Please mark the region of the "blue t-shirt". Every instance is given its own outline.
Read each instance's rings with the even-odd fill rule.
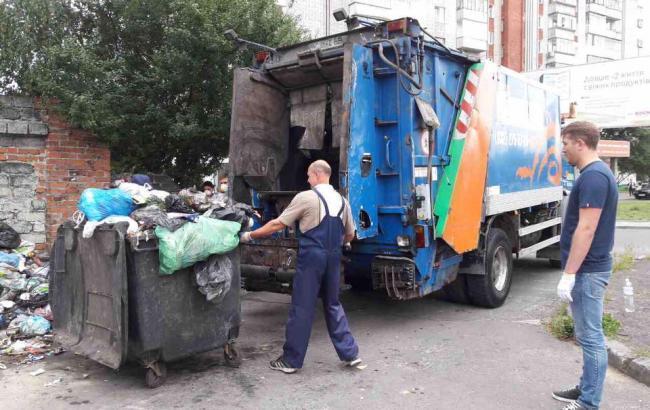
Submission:
[[[603,161],[595,161],[583,168],[570,194],[563,223],[560,243],[561,253],[561,265],[564,270],[567,261],[571,245],[572,238],[578,224],[580,208],[597,208],[602,210],[596,231],[590,248],[580,268],[577,273],[590,272],[603,272],[612,270],[612,261],[611,252],[613,248],[617,206],[618,202],[618,194],[617,185],[613,174],[608,166]]]

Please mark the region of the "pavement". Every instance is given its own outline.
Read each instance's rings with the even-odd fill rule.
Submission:
[[[493,310],[453,304],[430,298],[399,302],[388,300],[380,294],[343,292],[342,300],[367,368],[363,370],[345,369],[338,360],[329,340],[321,313],[317,313],[305,366],[298,374],[286,375],[268,369],[268,362],[280,354],[284,336],[284,328],[290,301],[290,296],[261,292],[250,292],[243,299],[243,323],[238,344],[244,363],[237,369],[225,367],[220,349],[169,364],[167,384],[155,390],[144,388],[142,368],[131,364],[116,372],[90,360],[68,353],[31,365],[0,370],[0,409],[124,408],[128,409],[177,408],[214,409],[284,408],[295,409],[402,408],[473,409],[560,409],[563,405],[550,397],[550,390],[574,386],[580,376],[582,356],[576,343],[557,340],[549,334],[543,323],[559,305],[554,291],[561,272],[551,269],[544,260],[524,259],[516,263],[511,293],[503,307]],[[610,367],[606,379],[603,409],[650,409],[650,388]],[[46,371],[37,377],[29,374],[40,367]]]

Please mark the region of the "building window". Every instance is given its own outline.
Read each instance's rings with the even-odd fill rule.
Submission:
[[[435,22],[440,24],[444,24],[445,22],[445,8],[443,7],[438,7],[436,6],[434,10],[435,14]]]
[[[494,43],[494,32],[490,31],[488,34],[488,43],[489,45],[493,45]]]
[[[637,48],[641,49],[642,47],[643,49],[643,40],[641,39],[637,39]]]
[[[639,28],[643,28],[643,19],[637,19],[637,27]]]
[[[457,0],[457,9],[464,9],[476,11],[485,13],[487,10],[487,0]]]

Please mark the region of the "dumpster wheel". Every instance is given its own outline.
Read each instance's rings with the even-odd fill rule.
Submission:
[[[240,367],[242,361],[238,350],[235,345],[235,341],[231,341],[224,345],[224,358],[227,366],[232,367],[236,367],[234,368]]]
[[[164,362],[160,361],[155,361],[148,365],[145,376],[145,383],[147,387],[152,388],[156,388],[161,386],[166,382],[167,372],[166,366]]]

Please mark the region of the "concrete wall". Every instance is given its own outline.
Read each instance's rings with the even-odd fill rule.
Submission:
[[[110,154],[107,146],[101,143],[89,132],[73,128],[51,109],[42,106],[38,99],[16,96],[0,96],[0,221],[5,221],[20,233],[22,238],[36,243],[40,250],[52,244],[58,226],[74,213],[80,193],[86,188],[106,186],[110,181]]]

